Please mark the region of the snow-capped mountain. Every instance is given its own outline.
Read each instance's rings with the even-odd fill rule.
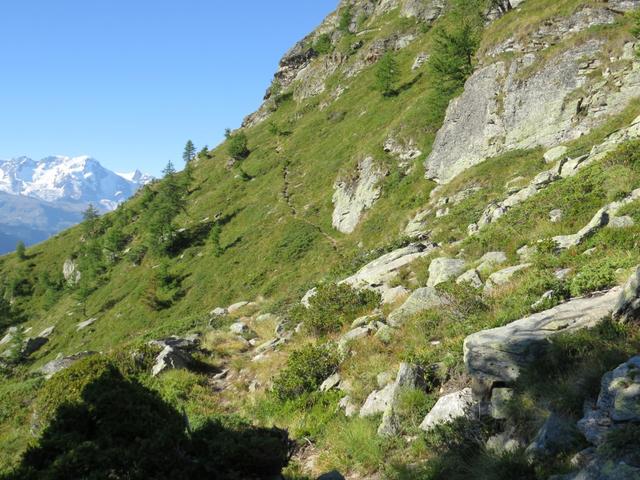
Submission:
[[[81,221],[83,211],[90,203],[103,213],[116,209],[117,205],[131,196],[143,185],[154,178],[137,170],[129,173],[116,173],[103,167],[99,162],[88,156],[73,157],[51,156],[38,161],[23,157],[0,161],[0,254],[13,250],[18,240],[22,240],[28,245],[41,241],[56,233]]]
[[[96,160],[87,156],[72,157],[58,156],[51,156],[37,162],[25,156],[9,160],[0,160],[0,191],[15,195],[22,195],[50,202],[65,201],[84,203],[92,203],[101,211],[109,211],[128,198],[142,185],[152,179],[137,170],[130,174],[118,174],[105,168]]]

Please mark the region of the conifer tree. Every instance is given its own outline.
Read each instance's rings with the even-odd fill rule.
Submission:
[[[195,158],[196,153],[196,149],[192,141],[188,140],[185,146],[183,154],[183,159],[186,165],[187,164]]]
[[[99,220],[99,214],[97,210],[93,205],[94,204],[89,204],[85,211],[83,213],[83,229],[86,235],[90,236],[95,234],[97,232]]]
[[[16,249],[16,253],[19,259],[22,260],[26,259],[26,248],[25,244],[21,239],[17,244]]]
[[[382,92],[383,96],[392,96],[395,92],[395,85],[399,77],[399,72],[397,62],[391,53],[387,51],[379,61],[376,68],[376,84],[379,90]]]

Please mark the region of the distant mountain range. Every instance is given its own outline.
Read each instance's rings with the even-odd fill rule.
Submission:
[[[105,168],[96,160],[87,156],[72,157],[52,156],[36,161],[25,156],[8,160],[0,160],[0,254],[12,251],[19,239],[29,245],[42,241],[54,234],[77,223],[81,220],[83,210],[91,203],[102,213],[114,210],[118,204],[130,197],[143,185],[152,180],[151,176],[143,174],[139,170],[129,173],[117,173]]]

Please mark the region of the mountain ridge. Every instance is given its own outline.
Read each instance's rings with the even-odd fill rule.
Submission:
[[[0,161],[0,193],[0,230],[3,234],[3,238],[0,242],[0,253],[5,253],[14,249],[17,242],[21,240],[30,245],[37,243],[58,232],[77,224],[82,218],[82,211],[91,203],[101,213],[111,212],[120,204],[130,197],[142,186],[151,181],[152,177],[137,170],[128,174],[118,174],[107,169],[91,156],[70,157],[57,155],[46,157],[38,161],[25,156]],[[27,204],[31,209],[24,209]]]

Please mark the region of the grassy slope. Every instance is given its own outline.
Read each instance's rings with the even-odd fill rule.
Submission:
[[[332,91],[298,105],[286,100],[269,120],[292,131],[289,136],[273,136],[267,122],[248,131],[251,154],[241,167],[253,179],[247,182],[225,167],[227,158],[224,144],[197,162],[186,214],[179,215],[177,224],[187,227],[220,213],[231,217],[221,233],[225,254],[216,258],[209,243],[191,245],[169,261],[173,273],[183,276],[184,297],[171,308],[155,313],[142,302],[149,277],[158,261],[149,257],[138,267],[123,259],[111,267],[102,286],[89,297],[85,314],[69,288],[52,302],[39,295],[18,299],[35,332],[54,324],[57,328],[49,343],[12,379],[0,383],[0,435],[3,451],[0,470],[15,461],[29,439],[29,404],[42,382],[28,373],[61,352],[67,354],[87,349],[106,351],[121,345],[206,327],[208,311],[217,306],[260,296],[268,298],[264,310],[275,309],[298,299],[308,286],[323,278],[338,278],[353,270],[366,256],[362,252],[396,241],[406,220],[426,202],[433,186],[424,180],[420,157],[410,175],[401,178],[393,161],[382,152],[381,143],[391,133],[415,139],[425,155],[429,150],[443,112],[433,112],[428,72],[411,72],[410,67],[416,54],[429,48],[432,32],[422,32],[419,26],[392,13],[376,21],[382,30],[363,37],[366,41],[399,30],[418,32],[418,39],[397,55],[403,73],[401,83],[417,82],[394,98],[383,98],[374,88],[374,70],[369,68],[352,80],[330,79],[328,85],[341,83],[348,87],[344,94],[326,110],[316,108]],[[612,261],[611,269],[626,268],[640,262],[632,243],[640,233],[637,226],[621,235],[604,230],[579,249],[555,258],[542,258],[484,311],[466,317],[464,322],[426,316],[410,322],[401,340],[386,346],[373,339],[361,343],[341,371],[353,381],[357,401],[375,387],[375,375],[406,358],[428,364],[444,360],[455,377],[460,371],[463,336],[485,327],[506,323],[530,312],[530,305],[547,287],[535,279],[549,276],[553,268],[571,266],[578,272],[601,258],[579,256],[578,252],[596,244]],[[596,164],[572,179],[563,180],[508,213],[505,217],[462,245],[470,261],[489,250],[503,249],[515,260],[515,249],[529,241],[578,230],[596,210],[614,196],[640,184],[640,174],[630,167],[603,168]],[[369,442],[376,422],[335,418],[329,407],[338,399],[332,398],[310,409],[294,405],[272,405],[268,397],[244,405],[245,411],[261,421],[288,426],[298,437],[311,436],[323,449],[322,465],[371,471],[381,468],[382,457],[403,463],[431,456],[418,444],[408,450],[392,442]],[[443,195],[473,184],[484,188],[452,210],[450,215],[433,221],[434,238],[445,243],[463,238],[467,225],[476,220],[489,201],[504,197],[504,182],[519,175],[529,179],[544,168],[540,150],[509,153],[468,170],[443,190]],[[392,170],[384,185],[384,195],[350,237],[331,230],[331,188],[338,174],[351,172],[358,159],[369,153]],[[11,255],[0,258],[0,270],[3,280],[18,275],[36,279],[43,271],[60,272],[64,261],[78,251],[81,230],[75,227],[28,251],[29,259],[21,261]],[[191,417],[203,417],[216,409],[200,375],[179,372],[164,377],[154,385],[176,405],[185,405]],[[636,104],[594,133],[569,145],[576,152],[586,150],[640,113],[640,107]],[[527,25],[572,8],[579,2],[550,2],[543,12],[523,8],[521,19]],[[265,384],[298,340],[263,366],[252,366],[239,357],[235,365],[248,367]],[[489,27],[484,45],[507,36],[519,23],[510,21],[511,15]],[[548,210],[564,207],[567,219],[558,225],[547,222]],[[284,166],[288,168],[289,193],[296,216],[282,197]],[[75,323],[97,315],[98,321],[92,328],[76,333]],[[434,402],[436,395],[414,402],[420,414]],[[427,261],[415,264],[415,273],[424,280]],[[125,207],[141,216],[138,197]],[[138,221],[127,227],[137,244]],[[640,207],[633,206],[628,213],[640,218]]]

